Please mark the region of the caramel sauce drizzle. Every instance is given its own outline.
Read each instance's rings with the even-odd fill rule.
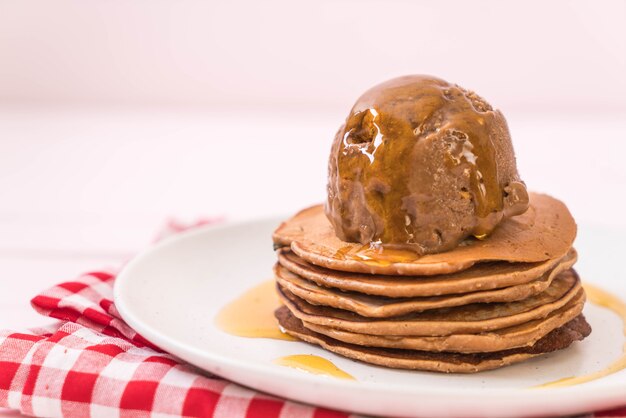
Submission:
[[[348,260],[361,261],[368,265],[387,266],[396,263],[409,263],[415,261],[420,258],[419,254],[413,251],[406,249],[400,249],[390,248],[382,244],[366,244],[359,247],[348,245],[341,248],[334,254],[334,258],[341,260]]]
[[[451,169],[463,163],[469,171],[472,194],[476,202],[477,214],[484,218],[493,211],[502,209],[502,198],[495,171],[495,153],[489,124],[495,113],[489,104],[473,93],[439,79],[417,76],[410,76],[403,79],[392,80],[372,88],[357,100],[343,130],[342,152],[338,156],[341,171],[366,184],[372,177],[379,177],[385,184],[393,186],[386,199],[380,199],[376,193],[367,193],[367,201],[370,206],[377,208],[377,212],[398,218],[390,225],[404,225],[405,213],[401,211],[402,199],[410,194],[407,183],[400,179],[407,174],[400,167],[410,167],[412,151],[416,141],[449,130],[451,136],[457,136],[457,152],[445,162]],[[404,232],[402,227],[397,231],[386,227],[382,232],[383,242],[399,242],[396,236]],[[353,153],[362,154],[360,158],[354,158]]]

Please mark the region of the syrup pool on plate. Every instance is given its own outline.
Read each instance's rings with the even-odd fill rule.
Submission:
[[[239,297],[221,309],[216,318],[216,323],[220,329],[229,334],[237,336],[255,338],[266,338],[291,341],[296,341],[296,339],[281,331],[277,320],[274,315],[274,312],[281,304],[275,289],[275,282],[272,280],[267,280],[245,292]]]
[[[282,357],[275,360],[274,363],[283,366],[293,368],[317,375],[323,375],[342,379],[355,380],[353,376],[340,369],[332,362],[324,358],[315,355],[303,354],[299,354]]]
[[[273,312],[281,305],[275,289],[275,283],[272,279],[257,285],[244,293],[221,309],[216,318],[216,323],[220,329],[229,334],[242,337],[255,338],[264,338],[291,341],[298,341],[294,337],[282,332]],[[282,357],[273,362],[278,365],[295,369],[313,374],[345,379],[354,380],[352,376],[340,369],[332,362],[322,357],[306,354],[299,354]]]

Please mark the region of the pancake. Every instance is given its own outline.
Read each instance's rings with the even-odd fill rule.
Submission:
[[[311,304],[328,306],[353,312],[365,317],[374,317],[379,318],[399,316],[415,312],[421,312],[427,310],[466,305],[476,303],[511,302],[528,298],[545,290],[559,273],[571,267],[576,260],[571,258],[566,262],[561,263],[537,280],[528,283],[492,290],[442,296],[407,298],[395,298],[367,295],[355,292],[347,292],[320,286],[291,272],[278,263],[274,266],[275,279],[281,287]]]
[[[344,342],[364,346],[417,350],[433,352],[450,352],[469,353],[492,352],[506,350],[521,347],[530,346],[553,330],[562,326],[576,317],[582,312],[584,305],[584,299],[574,299],[561,308],[550,313],[547,317],[531,321],[515,326],[494,331],[476,334],[456,334],[440,337],[401,336],[390,337],[355,333],[304,322],[304,326],[313,331]]]
[[[373,295],[392,297],[423,297],[465,293],[502,288],[531,282],[541,277],[547,272],[554,269],[560,264],[568,266],[577,260],[577,252],[572,248],[564,258],[535,263],[482,262],[477,264],[470,269],[455,273],[431,277],[427,276],[400,276],[376,275],[335,271],[311,264],[296,255],[288,249],[278,249],[278,260],[280,264],[290,271],[321,286]]]
[[[418,256],[409,251],[380,249],[373,250],[361,244],[344,242],[338,238],[324,213],[322,205],[315,206],[304,210],[282,224],[273,234],[274,246],[289,246],[294,253],[311,263],[334,270],[374,274],[403,275],[435,275],[451,273],[466,269],[479,262],[496,261],[535,263],[564,257],[570,249],[576,235],[576,224],[566,206],[558,200],[547,195],[531,193],[529,209],[523,214],[503,221],[490,236],[483,240],[472,239],[447,252]]]
[[[345,343],[328,337],[305,328],[300,320],[293,315],[286,307],[281,307],[275,313],[281,327],[284,331],[293,336],[307,342],[318,345],[327,350],[363,362],[393,368],[419,370],[449,373],[473,373],[498,368],[525,360],[539,355],[563,349],[569,346],[575,341],[583,340],[592,330],[582,314],[578,316],[563,326],[552,331],[531,346],[496,352],[467,354],[461,353],[439,353],[423,351],[367,347]]]
[[[278,294],[282,301],[296,317],[305,322],[362,334],[389,336],[442,336],[454,334],[486,332],[518,325],[529,321],[546,317],[553,311],[565,306],[571,299],[579,299],[584,301],[585,295],[577,274],[572,268],[559,274],[545,291],[520,301],[504,303],[479,303],[449,308],[437,309],[391,318],[367,318],[348,311],[330,307],[310,304],[277,284]]]

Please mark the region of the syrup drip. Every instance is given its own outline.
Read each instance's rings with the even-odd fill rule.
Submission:
[[[224,307],[218,314],[216,321],[217,326],[225,332],[237,336],[253,338],[266,338],[291,341],[296,341],[296,339],[281,331],[277,320],[274,315],[274,312],[281,304],[276,292],[274,280],[268,280],[254,287]]]
[[[355,380],[355,378],[351,375],[338,368],[335,364],[328,360],[315,355],[301,355],[292,355],[279,358],[274,361],[275,364],[300,370],[312,374],[321,375],[350,380]]]
[[[396,263],[409,263],[415,261],[421,257],[415,252],[410,250],[390,248],[382,244],[369,244],[356,247],[350,244],[341,248],[334,254],[334,258],[341,260],[351,260],[364,262],[365,264],[377,266],[387,266]]]
[[[537,386],[537,388],[554,388],[571,386],[589,382],[610,375],[626,368],[626,342],[622,349],[622,355],[607,367],[599,371],[580,376],[573,376],[564,378]],[[599,288],[589,284],[583,284],[584,288],[590,302],[611,310],[621,317],[623,324],[623,335],[626,336],[626,303],[615,296]]]

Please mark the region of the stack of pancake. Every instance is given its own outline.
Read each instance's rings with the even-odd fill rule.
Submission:
[[[582,313],[585,295],[578,276],[572,267],[578,257],[572,246],[576,233],[576,224],[564,204],[548,195],[530,194],[530,208],[522,215],[504,220],[493,233],[484,239],[470,238],[454,249],[446,252],[420,256],[409,251],[345,242],[337,238],[320,205],[303,210],[282,224],[275,232],[273,238],[278,257],[275,274],[278,293],[284,305],[275,312],[284,333],[350,358],[386,367],[445,372],[469,373],[497,368],[560,349],[586,337],[591,331]]]

